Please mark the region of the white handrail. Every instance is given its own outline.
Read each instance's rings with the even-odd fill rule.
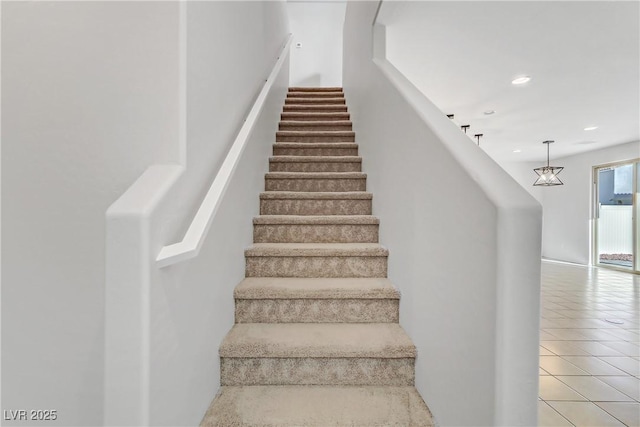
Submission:
[[[156,261],[159,269],[197,256],[198,254],[228,186],[231,178],[236,168],[259,115],[264,107],[266,99],[289,53],[289,49],[292,41],[292,35],[290,34],[281,52],[275,65],[263,87],[221,166],[181,242],[171,244],[163,247],[157,256]]]

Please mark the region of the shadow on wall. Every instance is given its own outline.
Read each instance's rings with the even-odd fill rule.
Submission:
[[[298,85],[297,83],[296,86],[305,87],[320,87],[322,86],[321,81],[321,75],[316,73],[302,79],[298,81]]]

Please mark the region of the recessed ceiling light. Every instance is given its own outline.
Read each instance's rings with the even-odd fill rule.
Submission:
[[[519,153],[523,150],[517,149],[512,151],[514,152],[512,153]]]
[[[483,112],[485,113],[483,114],[487,115],[491,115],[496,113],[496,111],[494,110],[488,110]]]
[[[521,85],[526,83],[530,81],[531,79],[531,77],[527,76],[523,76],[516,78],[513,81],[512,79],[512,84],[517,85]]]
[[[585,127],[584,130],[586,131],[590,131],[594,130],[598,128],[598,126],[588,126],[590,127]]]

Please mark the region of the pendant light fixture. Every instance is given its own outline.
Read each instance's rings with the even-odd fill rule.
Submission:
[[[547,145],[547,165],[542,167],[536,168],[534,170],[538,176],[537,180],[532,184],[535,186],[550,186],[563,185],[563,182],[556,176],[565,168],[563,167],[549,166],[549,145],[555,141],[548,140],[542,143]]]

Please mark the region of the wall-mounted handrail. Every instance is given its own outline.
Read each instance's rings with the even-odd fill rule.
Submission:
[[[265,101],[289,53],[289,49],[292,41],[291,33],[279,55],[276,63],[234,141],[232,146],[224,160],[210,187],[182,240],[176,243],[164,246],[157,256],[156,261],[159,268],[165,267],[197,256],[217,211],[241,156],[258,118],[265,105]]]

